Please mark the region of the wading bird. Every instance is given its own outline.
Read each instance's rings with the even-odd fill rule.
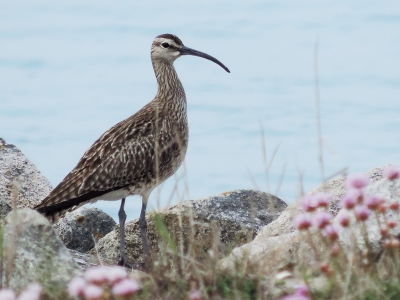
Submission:
[[[120,265],[128,265],[125,250],[125,238],[124,229],[126,214],[124,210],[125,198],[131,195],[140,195],[142,199],[142,206],[139,222],[145,262],[146,267],[150,261],[150,256],[147,238],[147,223],[145,217],[147,203],[150,193],[161,183],[175,173],[184,160],[188,144],[188,128],[186,95],[173,65],[174,61],[181,56],[190,55],[201,57],[220,65],[225,71],[230,72],[228,68],[215,58],[202,52],[186,47],[177,36],[170,34],[162,34],[155,38],[151,47],[151,59],[158,86],[158,90],[154,99],[132,116],[118,123],[103,134],[85,153],[76,166],[62,181],[35,209],[46,216],[51,222],[55,222],[69,212],[87,203],[92,203],[101,200],[122,200],[118,215],[120,228]]]

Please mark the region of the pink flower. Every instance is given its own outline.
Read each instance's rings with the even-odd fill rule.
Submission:
[[[384,247],[386,248],[390,248],[391,246],[391,244],[390,239],[386,238],[383,242],[384,242]]]
[[[326,276],[330,277],[334,272],[334,271],[331,267],[328,262],[325,261],[325,262],[320,263],[319,268]]]
[[[282,298],[281,300],[310,300],[310,298],[306,296],[298,294],[294,293],[296,294],[289,295]]]
[[[399,203],[398,201],[394,201],[390,203],[390,209],[393,210],[398,210],[399,208]]]
[[[384,236],[388,234],[388,228],[386,226],[382,226],[380,229],[380,232],[382,236]]]
[[[332,257],[336,257],[338,255],[340,251],[340,247],[338,243],[336,242],[335,242],[332,247],[330,252],[330,256]]]
[[[382,172],[382,175],[383,177],[388,179],[389,180],[394,180],[400,177],[400,170],[399,168],[392,165],[387,166]]]
[[[40,300],[41,296],[42,288],[39,284],[35,283],[31,283],[22,291],[18,298],[18,300]]]
[[[392,229],[396,227],[397,223],[395,220],[391,219],[387,222],[388,227]]]
[[[328,207],[330,203],[332,200],[332,195],[329,193],[325,193],[322,192],[315,194],[315,196],[314,196],[316,200],[318,208],[319,207]]]
[[[302,200],[302,202],[301,202],[303,210],[307,212],[311,212],[315,210],[318,206],[318,203],[316,197],[312,195],[306,195]]]
[[[359,205],[355,207],[354,212],[355,215],[357,220],[362,221],[363,221],[367,220],[371,212],[367,207]]]
[[[376,195],[368,195],[366,198],[365,203],[369,209],[373,210],[377,210],[382,202],[383,202],[381,198]]]
[[[310,298],[306,296],[295,294],[291,294],[293,295],[289,295],[282,298],[281,300],[310,300]]]
[[[137,281],[133,279],[124,279],[114,285],[112,289],[113,294],[116,296],[130,296],[139,291],[141,287]]]
[[[346,181],[349,188],[361,189],[369,185],[370,181],[370,180],[365,174],[361,173],[356,173],[348,176]]]
[[[84,289],[87,284],[87,282],[81,277],[75,277],[69,282],[68,287],[68,292],[71,297],[77,297],[83,294]]]
[[[286,296],[281,299],[282,300],[310,300],[310,298],[308,296],[308,287],[304,285],[297,287],[294,293],[291,295]]]
[[[26,288],[26,290],[27,290],[33,293],[40,294],[41,294],[41,293],[43,289],[41,285],[37,283],[33,283],[29,284]]]
[[[127,278],[127,273],[125,269],[121,267],[115,266],[110,268],[109,267],[107,274],[108,280],[110,283],[114,283],[122,280],[126,278]]]
[[[39,296],[34,294],[32,294],[24,290],[24,291],[21,292],[18,298],[18,300],[39,300],[40,298],[40,294]]]
[[[98,286],[93,284],[88,284],[90,285],[86,285],[83,292],[84,295],[86,300],[96,300],[102,297],[104,292],[102,288]]]
[[[307,214],[300,214],[295,218],[294,223],[295,227],[299,230],[308,230],[308,228],[312,226],[312,224],[310,216]]]
[[[13,290],[6,288],[0,290],[0,300],[15,300],[16,298],[16,296]]]
[[[398,248],[400,246],[400,242],[397,238],[393,238],[391,239],[386,239],[384,240],[384,244],[385,248]]]
[[[84,277],[88,282],[96,284],[102,284],[108,281],[108,271],[106,267],[100,266],[95,266],[86,270],[85,274],[84,272]]]
[[[201,298],[201,292],[198,290],[192,290],[189,294],[189,300],[200,300]]]
[[[339,235],[339,228],[337,226],[330,224],[331,225],[327,225],[324,229],[324,235],[325,235],[332,241],[334,241],[338,239]]]
[[[379,206],[378,211],[379,212],[383,214],[386,212],[387,208],[387,207],[383,201]]]
[[[350,217],[347,211],[343,210],[341,210],[337,216],[336,219],[341,226],[343,227],[347,227],[349,225],[350,221]]]
[[[398,248],[400,245],[400,241],[396,238],[392,238],[391,243],[391,247],[394,248]]]
[[[308,287],[305,285],[300,285],[302,286],[298,286],[296,289],[295,294],[301,295],[304,296],[308,296]]]
[[[315,226],[321,229],[322,229],[328,225],[332,219],[333,218],[332,214],[328,212],[322,211],[323,212],[318,212],[314,217],[314,222]]]
[[[349,210],[353,208],[357,203],[358,202],[362,202],[363,197],[363,193],[359,190],[355,189],[350,189],[350,191],[349,189],[343,198],[342,198],[341,202],[341,206]]]

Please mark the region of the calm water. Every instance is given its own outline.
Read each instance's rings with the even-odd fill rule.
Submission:
[[[156,86],[149,55],[150,45],[156,35],[167,32],[177,34],[186,45],[215,56],[231,69],[230,75],[212,62],[193,57],[182,57],[175,64],[187,92],[190,128],[190,143],[186,161],[189,195],[184,194],[183,172],[166,182],[160,192],[153,192],[150,204],[153,208],[168,203],[175,183],[179,182],[179,195],[174,194],[172,200],[199,198],[239,188],[254,188],[253,176],[259,188],[276,192],[284,167],[285,172],[278,196],[290,203],[299,195],[299,174],[303,174],[303,184],[307,192],[320,183],[316,129],[314,75],[314,43],[319,38],[319,70],[325,169],[327,176],[347,166],[351,172],[364,171],[385,163],[399,164],[400,140],[400,5],[398,1],[276,1],[231,0],[113,1],[74,1],[63,3],[51,1],[0,1],[0,136],[8,142],[16,144],[55,186],[71,170],[88,147],[108,128],[134,113],[154,97]],[[266,180],[262,151],[261,123],[264,128],[267,157],[271,157],[275,148],[279,146],[269,173],[269,185]],[[128,219],[139,216],[140,198],[131,197],[127,206]],[[95,205],[116,217],[119,205],[111,202],[100,202]]]

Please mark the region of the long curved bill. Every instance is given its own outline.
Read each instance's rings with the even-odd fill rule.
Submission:
[[[223,68],[223,69],[229,73],[230,73],[230,70],[223,64],[220,61],[213,57],[205,53],[189,48],[185,46],[183,46],[177,51],[179,51],[181,55],[189,55],[201,57],[209,60],[217,64]]]

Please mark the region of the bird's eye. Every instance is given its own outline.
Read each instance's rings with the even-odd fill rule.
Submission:
[[[167,42],[165,42],[161,44],[163,46],[161,47],[168,48],[170,46]]]

